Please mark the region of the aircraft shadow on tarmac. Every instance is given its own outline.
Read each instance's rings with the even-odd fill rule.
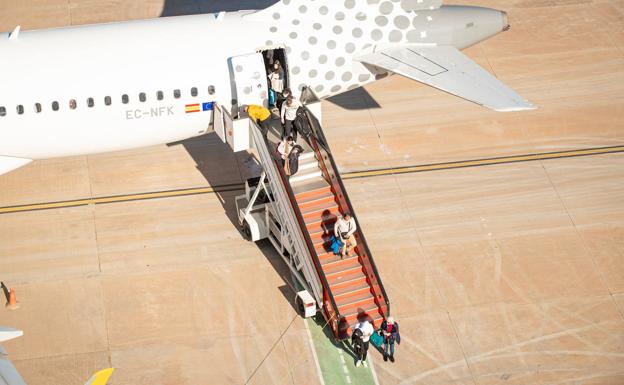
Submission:
[[[328,101],[346,110],[354,110],[377,109],[382,108],[370,93],[363,87],[359,87],[357,88],[326,99]]]
[[[280,0],[166,0],[161,15],[162,17],[173,16],[190,15],[207,13],[226,12],[232,12],[242,10],[247,10],[264,9],[278,2]]]

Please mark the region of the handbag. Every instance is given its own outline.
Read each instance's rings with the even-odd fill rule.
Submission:
[[[378,332],[374,332],[371,336],[370,339],[371,343],[375,346],[377,347],[381,347],[384,340],[383,336],[381,336]]]

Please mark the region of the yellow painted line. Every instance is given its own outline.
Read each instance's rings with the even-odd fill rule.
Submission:
[[[609,147],[536,154],[523,155],[466,161],[442,163],[436,164],[363,171],[346,173],[342,174],[342,179],[350,179],[409,173],[491,165],[510,163],[553,159],[624,152],[624,146]],[[219,186],[156,192],[83,199],[6,207],[0,207],[0,214],[73,207],[88,205],[125,202],[129,201],[176,197],[239,190],[245,189],[243,184],[232,184]]]
[[[624,146],[611,147],[580,150],[565,151],[559,152],[523,155],[466,161],[441,163],[437,164],[414,166],[401,167],[386,169],[372,170],[357,172],[349,172],[342,175],[342,179],[349,179],[388,175],[419,172],[440,170],[501,164],[542,160],[557,159],[571,157],[605,154],[609,153],[624,152]]]
[[[235,190],[242,190],[245,186],[241,184],[235,184],[233,185],[219,186],[215,188],[209,187],[147,193],[143,193],[108,197],[94,198],[67,201],[44,203],[6,207],[0,208],[0,214],[49,209],[74,207],[95,204],[115,203],[131,201],[185,196]]]

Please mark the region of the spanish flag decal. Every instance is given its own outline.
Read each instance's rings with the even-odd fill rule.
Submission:
[[[185,112],[188,113],[192,113],[199,112],[201,111],[200,104],[189,104],[185,106]]]

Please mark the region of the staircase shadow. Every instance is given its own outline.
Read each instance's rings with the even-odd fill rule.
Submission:
[[[335,338],[331,329],[327,322],[320,312],[313,317],[314,322],[317,326],[322,329],[323,333],[327,339],[331,342],[334,347],[341,350],[353,359],[354,364],[357,359],[357,355],[353,349],[351,345],[349,340],[345,340],[341,341]],[[316,332],[316,330],[312,331],[310,332]]]
[[[160,17],[191,15],[210,13],[227,12],[233,12],[241,10],[255,10],[264,9],[278,2],[280,0],[166,0]]]
[[[242,163],[248,169],[241,171],[239,162],[240,158],[232,154],[231,148],[218,137],[216,133],[212,132],[205,135],[169,144],[169,146],[182,145],[194,161],[198,170],[212,188],[216,189],[215,194],[222,206],[223,211],[234,227],[238,230],[240,237],[240,242],[247,242],[239,225],[235,199],[239,195],[244,194],[244,180],[255,175],[254,167],[260,167],[254,157],[250,154]],[[268,240],[263,240],[255,243],[277,273],[284,281],[284,285],[278,287],[279,291],[287,300],[296,312],[295,298],[296,292],[290,270]],[[224,183],[223,178],[224,170],[229,169],[241,176],[243,185],[239,182],[235,183]]]

